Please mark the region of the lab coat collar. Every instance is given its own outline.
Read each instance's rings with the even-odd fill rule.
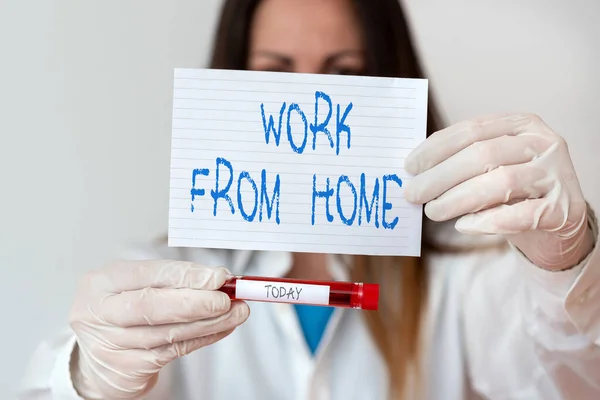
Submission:
[[[291,269],[293,260],[292,253],[285,252],[263,251],[245,251],[234,252],[232,261],[232,270],[242,275],[252,275],[272,277],[283,277],[287,275]],[[348,280],[351,261],[350,256],[334,255],[328,255],[328,260],[327,267],[334,280]]]

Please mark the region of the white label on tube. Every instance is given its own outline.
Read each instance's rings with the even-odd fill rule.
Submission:
[[[236,290],[235,297],[239,299],[274,302],[295,303],[302,303],[318,305],[329,305],[330,286],[326,285],[304,284],[281,282],[262,281],[238,279],[236,283]]]

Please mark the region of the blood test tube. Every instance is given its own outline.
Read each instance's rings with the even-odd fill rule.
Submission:
[[[370,310],[377,310],[379,301],[379,285],[373,284],[349,282],[301,280],[295,279],[248,276],[230,276],[219,290],[225,293],[233,300],[243,300],[267,302],[306,304]]]

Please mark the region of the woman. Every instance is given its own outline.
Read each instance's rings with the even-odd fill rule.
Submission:
[[[431,103],[428,124],[432,135],[406,159],[406,170],[416,176],[404,190],[408,201],[426,205],[425,253],[421,259],[380,257],[332,257],[324,255],[194,249],[178,250],[157,244],[131,257],[140,260],[115,264],[86,275],[80,285],[71,314],[71,328],[64,337],[40,346],[28,372],[22,398],[67,399],[318,399],[459,399],[480,397],[494,399],[600,399],[600,256],[597,250],[597,222],[583,197],[564,141],[536,116],[486,116],[438,131],[435,109]],[[403,15],[397,0],[228,0],[224,6],[212,62],[212,67],[312,73],[423,77]],[[228,272],[314,279],[350,279],[380,282],[384,296],[378,313],[298,307],[282,304],[232,302],[216,289],[222,285]]]

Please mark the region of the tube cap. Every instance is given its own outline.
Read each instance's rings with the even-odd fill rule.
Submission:
[[[364,283],[363,286],[362,309],[367,310],[377,310],[379,303],[379,284],[368,284]]]

